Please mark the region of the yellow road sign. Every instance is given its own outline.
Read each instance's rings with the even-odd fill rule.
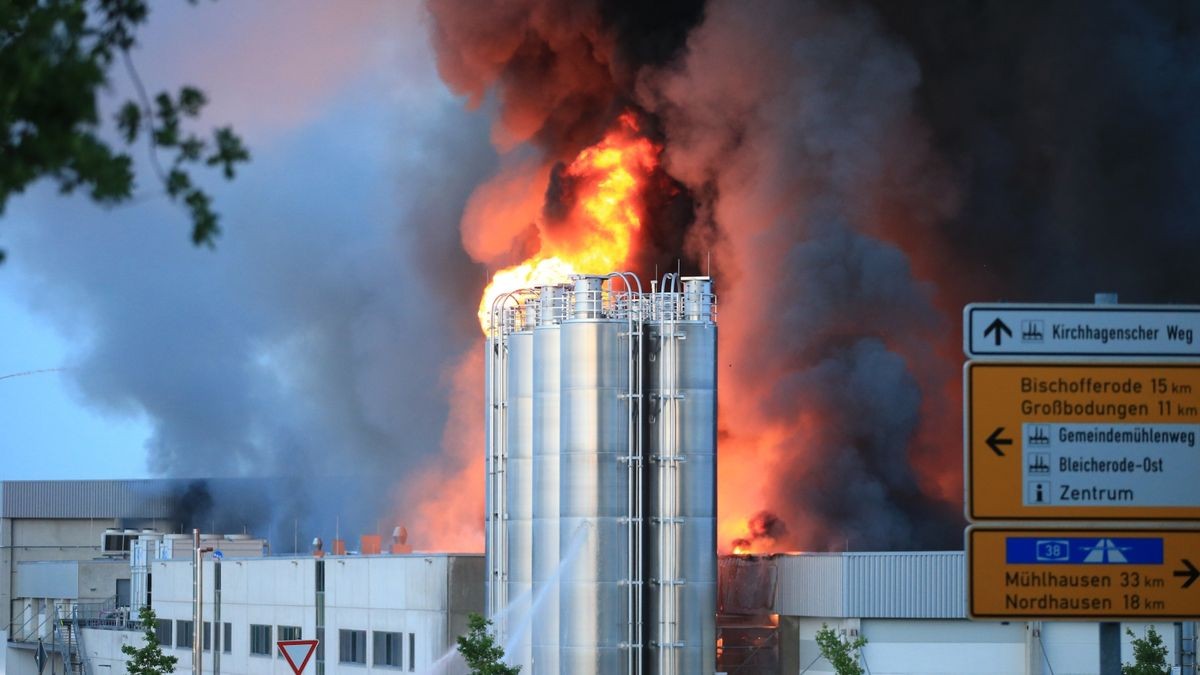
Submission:
[[[991,529],[974,526],[966,530],[969,586],[968,613],[974,619],[1009,619],[1172,620],[1200,618],[1200,531],[1160,530],[1119,530]]]
[[[964,372],[966,515],[969,520],[1200,520],[1200,365],[1137,365],[994,363],[968,362]]]

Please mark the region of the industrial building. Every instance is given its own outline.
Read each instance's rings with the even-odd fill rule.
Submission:
[[[962,552],[861,553],[854,552],[720,558],[718,668],[740,675],[830,673],[829,665],[818,657],[812,635],[824,624],[870,640],[862,652],[869,674],[1093,675],[1099,672],[1099,625],[1093,622],[976,622],[966,620],[965,560]],[[274,641],[295,636],[311,638],[324,628],[323,673],[440,672],[433,665],[450,652],[468,612],[483,610],[485,566],[482,555],[416,554],[265,556],[261,541],[236,535],[217,544],[229,550],[221,563],[220,626],[215,638],[210,623],[208,649],[202,649],[203,671],[236,674],[291,672],[274,649]],[[154,503],[128,500],[148,486],[139,481],[3,481],[3,589],[8,599],[3,672],[15,675],[37,674],[33,657],[39,633],[55,659],[55,672],[115,675],[125,671],[119,646],[141,640],[128,612],[142,595],[135,578],[140,569],[152,576],[144,594],[159,614],[164,651],[181,659],[176,672],[187,673],[191,666],[192,568],[189,555],[164,534],[131,532],[130,551],[104,553],[102,537],[118,517],[131,520]],[[1194,623],[1157,624],[1177,673],[1196,674]],[[60,640],[73,630],[76,666],[65,668],[62,645],[53,643],[53,614],[58,611]],[[92,519],[64,517],[72,503],[116,516]],[[147,548],[138,541],[169,541],[171,546],[142,561],[133,554]],[[211,623],[216,590],[206,584],[204,614]],[[207,581],[216,577],[210,553],[203,564]],[[1121,624],[1140,634],[1147,623]],[[122,608],[124,587],[130,589],[129,609]],[[326,623],[317,624],[322,597]],[[212,644],[217,643],[220,663],[215,665]],[[1127,642],[1121,659],[1133,660]],[[22,505],[23,498],[34,495],[38,502]],[[325,591],[317,591],[322,568]],[[314,662],[306,672],[319,672]]]

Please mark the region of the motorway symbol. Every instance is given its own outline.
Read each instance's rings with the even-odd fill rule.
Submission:
[[[1000,434],[1004,432],[1004,427],[998,427],[986,440],[987,446],[997,455],[1001,457],[1005,456],[1003,452],[999,449],[999,446],[1012,446],[1013,440],[1009,438],[1000,438]]]
[[[1006,334],[1012,338],[1012,331],[999,317],[992,321],[983,332],[983,336],[986,337],[993,332],[995,335],[995,346],[999,347],[1002,343],[1002,334]]]
[[[300,675],[313,655],[318,644],[318,640],[289,640],[285,641],[277,641],[278,648],[295,674]]]
[[[1129,305],[1011,304],[975,303],[964,307],[964,351],[968,357],[993,356],[1114,357],[1161,358],[1200,357],[1200,306]]]
[[[1186,569],[1182,570],[1177,570],[1172,574],[1177,577],[1186,577],[1186,581],[1181,585],[1184,589],[1189,588],[1200,576],[1200,571],[1187,558],[1180,561],[1185,565]]]
[[[1188,620],[1200,617],[1200,586],[1192,587],[1200,572],[1190,561],[1200,554],[1200,530],[1081,529],[994,529],[972,525],[967,531],[969,614],[972,618],[1003,619],[1084,619],[1104,621],[1133,620],[1147,621]]]
[[[1195,489],[1195,478],[1200,476],[1200,365],[1168,364],[1068,364],[969,362],[964,370],[966,503],[967,520],[1200,520],[1200,490]]]

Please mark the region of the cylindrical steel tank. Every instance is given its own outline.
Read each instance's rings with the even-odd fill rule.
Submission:
[[[567,286],[551,286],[541,289],[536,327],[533,331],[532,377],[533,387],[532,435],[533,441],[533,528],[532,557],[533,595],[531,635],[532,663],[529,673],[559,673],[559,613],[560,609],[557,571],[559,566],[560,412],[560,325],[565,316],[567,297]]]
[[[647,377],[647,527],[645,541],[647,568],[645,673],[657,675],[709,674],[715,671],[716,555],[716,366],[717,332],[713,319],[711,282],[706,278],[684,278],[681,293],[666,293],[655,306],[661,311],[646,327]]]
[[[495,617],[503,608],[506,588],[504,571],[507,561],[503,523],[504,497],[502,458],[507,441],[507,360],[506,297],[498,298],[490,310],[488,334],[485,344],[485,567],[485,612],[488,617]]]
[[[716,331],[711,283],[707,278],[676,278],[659,291],[643,294],[632,276],[613,274],[626,282],[619,292],[605,286],[607,277],[575,276],[571,287],[557,286],[513,294],[499,301],[487,352],[487,528],[488,606],[509,661],[532,675],[676,675],[711,674],[715,667],[716,558],[715,522],[716,428]]]
[[[534,306],[528,300],[517,314],[518,329],[507,336],[507,439],[503,470],[505,501],[503,515],[506,538],[506,587],[505,600],[510,610],[503,621],[504,640],[507,647],[506,660],[513,664],[527,664],[530,658],[529,607],[532,579],[532,498],[533,468],[532,444],[533,408],[533,329]]]
[[[489,618],[495,614],[496,566],[497,545],[496,538],[496,503],[497,495],[494,488],[496,415],[495,388],[496,384],[495,371],[499,357],[500,341],[493,335],[489,335],[484,344],[484,388],[485,398],[484,405],[485,427],[484,441],[485,467],[485,508],[484,513],[485,523],[485,613]]]
[[[630,388],[627,322],[602,315],[601,277],[582,277],[575,280],[572,315],[561,324],[561,358],[560,553],[564,560],[560,588],[559,673],[578,675],[611,675],[627,672],[626,654],[628,603],[624,581],[628,574],[627,524],[623,522],[629,496],[626,466],[621,459],[627,455],[630,423],[626,399]]]

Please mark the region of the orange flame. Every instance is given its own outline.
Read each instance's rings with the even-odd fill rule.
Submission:
[[[598,274],[617,270],[628,261],[633,247],[634,233],[642,227],[637,197],[647,178],[657,165],[661,148],[641,135],[635,115],[626,111],[600,142],[583,150],[563,172],[564,177],[578,186],[578,198],[564,223],[540,227],[541,245],[539,251],[520,264],[500,270],[486,288],[480,302],[478,314],[483,331],[488,332],[490,310],[494,300],[504,294],[524,288],[567,282],[571,274]]]

